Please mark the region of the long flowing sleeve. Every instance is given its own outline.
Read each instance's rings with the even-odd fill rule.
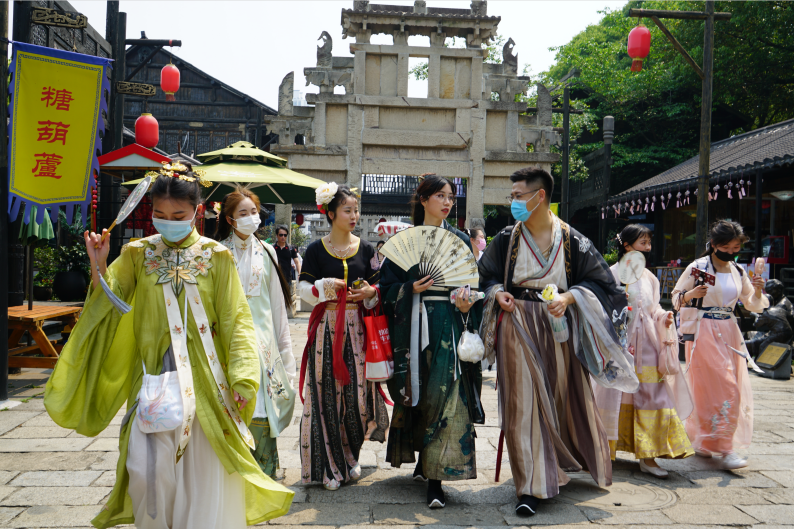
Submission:
[[[755,294],[755,290],[747,273],[744,273],[739,276],[741,276],[741,290],[739,297],[746,309],[752,312],[761,313],[764,309],[769,307],[769,299],[762,293],[759,299]]]
[[[90,289],[81,317],[74,328],[46,385],[44,404],[52,419],[60,426],[75,430],[82,435],[95,436],[105,429],[128,397],[132,382],[131,372],[140,361],[136,352],[136,344],[133,322],[136,310],[134,298],[136,279],[135,253],[125,248],[117,259],[110,264],[104,276],[105,280],[116,295],[133,306],[133,310],[123,316],[115,309],[101,288]]]
[[[228,381],[232,388],[249,401],[254,400],[260,381],[260,371],[259,358],[256,343],[256,336],[250,309],[237,273],[231,253],[227,250],[216,254],[213,258],[213,273],[215,277],[215,304],[218,321],[216,340],[224,344],[224,349],[228,351],[227,366]],[[255,407],[252,404],[241,410],[241,415],[249,424]]]
[[[295,386],[296,366],[296,361],[293,355],[291,337],[288,324],[288,316],[281,284],[275,265],[270,261],[271,270],[270,279],[270,303],[273,322],[273,327],[277,340],[278,348],[285,370],[290,378],[291,385]]]

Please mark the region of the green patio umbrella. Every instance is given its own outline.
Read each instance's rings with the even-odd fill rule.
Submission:
[[[286,160],[261,150],[246,142],[237,142],[227,148],[199,155],[196,158],[205,162],[200,168],[206,173],[204,178],[216,184],[206,198],[218,200],[224,195],[230,192],[238,185],[249,189],[258,196],[263,204],[279,204],[310,203],[315,200],[315,189],[326,182],[291,170],[285,167]],[[137,185],[141,179],[123,183],[125,185]]]
[[[55,236],[49,215],[45,215],[43,222],[39,224],[35,222],[37,206],[31,206],[30,221],[27,225],[23,221],[20,226],[19,235],[20,244],[28,246],[39,247],[47,244],[49,240]]]

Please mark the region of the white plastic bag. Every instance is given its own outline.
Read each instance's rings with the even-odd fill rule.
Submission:
[[[569,334],[566,317],[557,317],[553,316],[549,312],[549,320],[555,341],[559,343],[568,342]],[[541,297],[547,305],[560,299],[557,285],[553,284],[549,284],[543,289]]]

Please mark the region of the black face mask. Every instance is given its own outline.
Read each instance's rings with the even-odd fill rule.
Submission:
[[[726,262],[734,260],[738,253],[730,253],[719,250],[715,248],[714,255],[719,259]]]

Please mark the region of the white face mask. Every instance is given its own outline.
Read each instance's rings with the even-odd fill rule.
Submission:
[[[250,216],[235,219],[236,223],[236,230],[240,233],[247,236],[252,234],[258,229],[261,222],[259,214]]]

